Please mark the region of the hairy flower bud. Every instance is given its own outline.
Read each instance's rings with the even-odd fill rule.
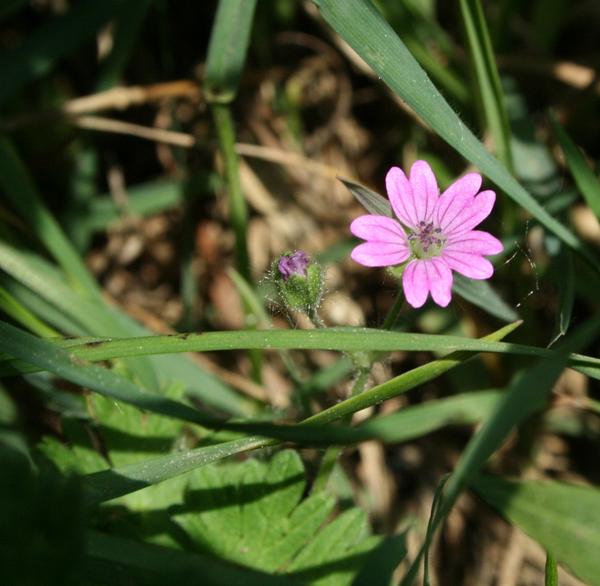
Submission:
[[[324,276],[322,267],[308,256],[306,252],[299,250],[285,253],[272,263],[272,272],[280,301],[282,305],[291,310],[302,311],[311,316],[322,301],[324,285]]]

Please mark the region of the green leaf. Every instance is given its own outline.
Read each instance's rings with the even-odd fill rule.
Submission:
[[[566,334],[571,322],[572,311],[574,303],[576,278],[573,259],[569,250],[563,248],[556,257],[556,268],[558,292],[558,310],[553,338],[549,346],[555,343],[558,339]]]
[[[453,292],[454,292],[469,302],[497,318],[505,322],[515,322],[519,317],[516,311],[505,301],[502,298],[487,281],[469,279],[457,273],[453,273]]]
[[[489,476],[479,476],[471,484],[475,491],[508,520],[541,544],[557,560],[568,568],[576,576],[590,584],[600,584],[600,559],[597,554],[600,549],[600,491],[596,488],[575,486],[559,482],[543,482],[507,480],[502,478]]]
[[[127,188],[127,211],[136,215],[147,216],[161,212],[175,207],[184,201],[184,195],[182,186],[180,182],[167,179],[162,179],[156,181],[132,186]],[[86,217],[80,220],[87,224],[89,230],[98,231],[106,229],[112,221],[117,221],[122,215],[120,208],[111,197],[107,195],[94,198],[90,203],[90,208]]]
[[[550,118],[555,134],[558,139],[566,159],[566,161],[577,186],[585,200],[600,221],[600,182],[598,178],[589,166],[578,148],[560,124],[553,114]]]
[[[326,22],[372,67],[376,74],[444,139],[461,154],[475,165],[503,191],[567,244],[582,254],[595,269],[600,269],[597,259],[577,237],[561,223],[550,215],[514,178],[500,162],[490,154],[449,105],[389,25],[382,17],[369,0],[348,0],[341,2],[334,0],[314,0]]]
[[[256,0],[219,0],[217,11],[210,39],[206,65],[205,82],[206,100],[223,103],[227,103],[233,100],[237,91],[242,70],[244,65],[252,24]]]
[[[248,451],[268,445],[270,441],[263,438],[247,438],[194,449],[177,454],[173,454],[113,469],[103,470],[83,477],[86,501],[87,505],[93,505],[108,501],[153,485],[197,468],[241,452]]]
[[[392,207],[388,200],[379,194],[361,185],[339,176],[338,178],[347,188],[360,204],[372,214],[389,217],[393,217]]]
[[[379,540],[368,538],[366,515],[358,509],[348,510],[323,528],[334,507],[333,498],[323,493],[303,499],[306,484],[304,467],[298,454],[290,449],[276,454],[269,463],[251,459],[241,463],[206,466],[191,476],[182,512],[175,517],[201,552],[212,554],[230,561],[264,571],[288,574],[306,584],[341,585],[350,584],[365,553],[374,547]]]
[[[57,336],[56,330],[52,329],[39,319],[13,295],[7,290],[0,285],[0,309],[19,323],[34,333],[42,337]]]
[[[301,501],[306,485],[303,465],[296,451],[286,450],[276,454],[268,464],[252,458],[243,463],[206,466],[194,472],[190,478],[183,507],[184,512],[175,516],[176,521],[184,528],[200,551],[212,554],[244,565],[272,573],[285,565],[314,535],[330,514],[334,505],[332,497],[322,496]]]
[[[368,537],[368,527],[366,513],[359,509],[354,508],[346,511],[340,515],[331,523],[322,529],[291,563],[288,570],[291,575],[306,583],[322,586],[339,586],[350,585],[355,575],[361,568],[371,550],[379,544],[380,538]]]
[[[432,432],[446,425],[467,424],[475,424],[488,418],[502,396],[501,392],[493,390],[469,392],[442,399],[430,401],[410,407],[406,407],[397,412],[368,421],[357,428],[371,434],[375,439],[388,443],[394,443],[406,441]]]

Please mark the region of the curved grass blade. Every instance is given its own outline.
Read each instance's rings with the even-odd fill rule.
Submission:
[[[576,576],[591,584],[597,584],[600,573],[600,558],[597,554],[600,549],[600,491],[596,488],[570,485],[559,482],[542,482],[509,480],[497,477],[483,475],[474,479],[471,485],[477,493],[502,515],[542,545],[557,560],[569,568]]]
[[[152,412],[200,424],[216,421],[189,406],[163,397],[157,394],[143,391],[129,380],[113,371],[94,365],[88,364],[52,343],[46,340],[33,336],[6,323],[0,321],[0,352],[8,352],[24,361],[31,361],[43,369],[51,372],[58,376],[111,398],[123,401]]]
[[[47,325],[36,316],[15,297],[8,291],[0,285],[0,309],[29,330],[41,337],[55,337],[60,336],[58,332]]]
[[[465,125],[437,89],[397,35],[369,0],[314,0],[326,22],[369,64],[379,77],[449,144],[475,165],[512,199],[532,214],[538,221],[555,234],[568,245],[579,252],[596,270],[600,270],[600,263],[579,238],[546,211],[519,183],[496,158],[491,155],[477,138]]]
[[[553,357],[553,351],[545,348],[513,343],[499,342],[497,338],[487,336],[481,339],[475,339],[456,336],[394,332],[366,328],[341,327],[318,330],[274,330],[226,331],[112,339],[96,339],[93,345],[85,341],[79,346],[72,340],[54,342],[59,348],[66,344],[73,355],[88,361],[97,361],[138,356],[187,352],[198,352],[252,349],[302,349],[307,350],[362,351],[366,348],[373,352],[418,351],[452,352],[456,351],[501,353],[535,357]],[[573,354],[568,357],[568,365],[594,378],[600,377],[600,359],[579,354]],[[5,357],[0,363],[0,376],[36,371]],[[505,335],[516,328],[521,322],[515,322],[499,330]]]

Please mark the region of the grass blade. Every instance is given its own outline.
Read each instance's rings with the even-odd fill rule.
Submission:
[[[30,361],[40,367],[76,384],[89,388],[102,395],[125,402],[156,413],[201,424],[206,420],[211,420],[190,406],[163,397],[157,394],[143,391],[129,380],[113,371],[94,365],[89,365],[51,342],[35,337],[4,322],[0,322],[0,351],[8,352],[24,361]]]
[[[256,0],[220,0],[218,6],[209,44],[206,67],[205,82],[206,99],[211,102],[228,103],[232,101],[236,95],[245,60],[255,10]]]
[[[39,319],[15,297],[8,291],[4,287],[0,286],[0,309],[10,316],[16,321],[34,333],[42,337],[58,336],[58,332],[47,325]]]
[[[0,136],[0,187],[21,217],[30,227],[33,232],[51,253],[64,270],[66,274],[89,297],[99,297],[97,285],[85,266],[78,253],[71,244],[56,220],[45,207],[32,179],[19,156],[9,140]]]
[[[500,342],[494,334],[478,339],[446,335],[416,334],[364,328],[340,327],[320,330],[276,330],[226,331],[115,339],[97,339],[93,345],[86,345],[86,339],[79,345],[73,340],[55,342],[59,348],[67,345],[74,356],[89,361],[97,361],[138,356],[186,352],[198,352],[255,349],[287,349],[326,350],[352,352],[361,351],[367,346],[372,352],[420,351],[453,352],[457,351],[501,353],[535,357],[553,357],[553,351],[543,348],[513,343]],[[600,376],[600,359],[575,353],[568,357],[568,365],[596,378]],[[32,372],[6,357],[0,367],[0,375]],[[517,327],[521,322],[514,322],[497,331],[506,335]]]
[[[480,0],[460,0],[460,8],[478,83],[488,128],[493,137],[498,157],[504,162],[508,169],[512,169],[512,156],[510,142],[510,128],[501,83],[496,64],[492,45],[483,10]]]
[[[107,335],[145,335],[149,332],[130,318],[117,310],[110,307],[103,302],[80,297],[60,280],[60,273],[55,268],[33,254],[19,250],[0,240],[0,267],[15,279],[29,288],[39,296],[39,301],[48,302],[61,311],[52,314],[51,309],[46,302],[44,309],[57,318],[58,323],[49,321],[60,327],[69,325],[69,321],[74,322],[71,327],[80,328],[65,331],[70,334],[79,334],[82,329],[85,334],[96,336]],[[254,411],[253,405],[215,377],[203,371],[186,356],[152,356],[139,363],[131,366],[149,388],[156,388],[160,382],[165,384],[180,381],[186,385],[187,389],[204,402],[224,411],[236,415],[248,415]],[[66,323],[62,314],[67,318]]]

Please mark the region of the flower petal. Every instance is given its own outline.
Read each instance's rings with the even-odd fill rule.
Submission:
[[[456,251],[481,255],[493,255],[501,253],[504,248],[502,243],[496,238],[485,231],[470,231],[460,234],[454,234],[450,236],[445,246],[444,250]]]
[[[442,228],[454,219],[459,212],[468,204],[472,203],[472,198],[477,194],[481,186],[482,180],[481,174],[473,173],[468,173],[451,184],[442,194],[438,199],[434,216],[437,225]]]
[[[408,303],[415,308],[419,308],[424,305],[428,295],[429,287],[423,267],[423,261],[419,260],[412,260],[406,267],[402,276],[402,283],[405,296]]]
[[[437,257],[428,261],[427,269],[431,294],[434,301],[442,307],[446,307],[450,303],[451,297],[451,292],[453,281],[452,272],[446,263],[441,258]]]
[[[402,170],[398,167],[392,167],[388,172],[386,176],[386,188],[389,199],[395,214],[400,221],[406,226],[410,228],[415,228],[418,224],[419,220],[414,202],[414,197],[412,185]]]
[[[356,236],[363,239],[374,242],[381,242],[392,243],[403,242],[407,245],[407,238],[399,222],[391,218],[377,215],[364,215],[357,218],[351,223],[350,228],[351,233]]]
[[[440,226],[447,237],[456,234],[464,233],[471,230],[485,219],[490,214],[495,202],[496,194],[490,190],[486,190],[470,200],[465,202],[465,206],[452,217],[450,213],[447,214],[445,222]]]
[[[396,243],[374,242],[368,242],[361,244],[354,248],[351,254],[351,258],[358,263],[368,267],[381,267],[398,265],[403,262],[408,258],[410,253],[407,245],[400,241]]]
[[[451,297],[451,289],[453,280],[451,271],[444,261],[439,258],[430,258],[432,259],[414,260],[408,264],[403,273],[403,287],[406,298],[409,304],[415,308],[421,307],[425,302],[430,291],[434,301],[440,306],[445,307],[450,303]]]
[[[445,248],[442,253],[441,257],[451,269],[467,277],[480,280],[490,278],[494,271],[492,263],[481,255],[464,252]]]
[[[434,174],[430,166],[426,161],[418,160],[412,166],[410,172],[410,182],[412,187],[417,216],[418,221],[431,221],[435,207],[439,197],[439,188]]]

